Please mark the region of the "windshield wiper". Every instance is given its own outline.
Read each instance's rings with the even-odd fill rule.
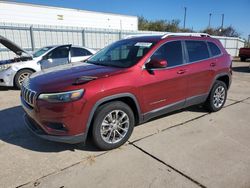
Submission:
[[[86,61],[86,63],[97,65],[105,66],[109,66],[109,64],[99,63],[101,62],[95,61]]]
[[[114,67],[121,68],[125,68],[121,66],[108,63],[101,63],[101,61],[86,61],[86,63],[97,65],[103,66]]]

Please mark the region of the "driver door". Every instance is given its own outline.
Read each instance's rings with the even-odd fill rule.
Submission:
[[[144,104],[145,114],[145,118],[148,119],[183,107],[185,103],[187,90],[187,75],[185,71],[185,67],[184,60],[182,42],[180,41],[172,41],[166,43],[156,50],[150,59],[166,60],[168,64],[166,68],[157,68],[148,70],[144,69],[142,73],[142,80],[143,84],[142,89],[142,93]]]
[[[62,65],[67,64],[70,62],[69,59],[70,45],[63,45],[65,46],[60,46],[54,49],[44,56],[42,60],[40,61],[41,69],[45,69]]]

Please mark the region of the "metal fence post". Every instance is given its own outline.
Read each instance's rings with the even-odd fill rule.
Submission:
[[[227,49],[227,38],[225,38],[225,39],[224,46],[225,44],[224,48]]]
[[[239,38],[237,38],[236,45],[235,56],[238,56],[238,49],[239,51],[238,47],[239,47],[238,41],[239,43]]]
[[[31,46],[33,52],[35,49],[34,37],[33,32],[33,26],[30,26],[30,32]]]
[[[86,43],[85,38],[85,29],[83,29],[82,32],[82,44],[84,47]]]
[[[119,34],[119,40],[123,39],[122,38],[122,31],[120,31]]]

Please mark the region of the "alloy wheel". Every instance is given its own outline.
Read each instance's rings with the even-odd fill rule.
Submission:
[[[28,72],[25,72],[21,74],[20,75],[18,78],[18,82],[20,85],[21,86],[24,80],[30,76],[32,74]]]
[[[213,103],[216,108],[220,108],[223,104],[225,99],[225,88],[223,86],[219,86],[218,89],[217,87],[214,93],[213,99]]]
[[[105,116],[100,127],[101,135],[102,138],[106,143],[113,144],[120,142],[126,135],[129,129],[129,118],[127,114],[124,111],[120,110],[113,110]]]

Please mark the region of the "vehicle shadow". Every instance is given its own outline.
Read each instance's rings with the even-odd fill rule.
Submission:
[[[4,142],[18,146],[29,150],[41,152],[59,152],[67,150],[74,151],[74,150],[91,151],[101,151],[95,147],[91,139],[87,140],[86,144],[68,144],[53,142],[41,139],[30,132],[24,123],[23,116],[24,112],[21,106],[17,106],[11,108],[5,109],[0,111],[0,139]],[[175,111],[171,113],[160,116],[152,119],[148,121],[156,120],[168,116],[185,111],[200,112],[206,112],[205,109],[198,106],[195,106],[184,109]]]
[[[242,66],[244,67],[240,66],[242,67],[234,67],[232,68],[234,72],[248,73],[250,73],[250,67],[248,66]]]
[[[149,122],[151,121],[155,121],[155,120],[163,118],[169,116],[180,113],[186,111],[194,112],[199,113],[207,113],[208,111],[201,105],[194,105],[196,106],[192,106],[178,110],[165,114],[162,115],[151,119],[150,118]]]
[[[0,91],[7,91],[12,90],[14,91],[19,90],[13,87],[9,87],[5,86],[7,87],[1,86],[0,87]]]
[[[246,61],[241,61],[240,58],[235,58],[237,59],[233,59],[233,62],[240,62],[245,63],[246,62],[250,62],[250,58],[246,59]]]
[[[30,150],[42,152],[58,152],[68,150],[75,151],[73,150],[95,151],[99,151],[94,145],[90,139],[88,139],[86,144],[67,144],[48,141],[43,139],[39,138],[29,131],[27,127],[25,125],[23,120],[23,116],[24,112],[21,106],[17,106],[7,109],[1,110],[0,113],[0,140],[1,140],[7,143],[22,147],[23,148]]]

